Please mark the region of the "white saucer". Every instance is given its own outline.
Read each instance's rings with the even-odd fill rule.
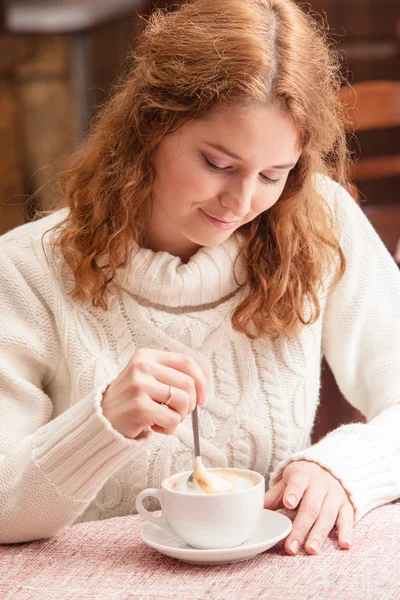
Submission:
[[[168,556],[185,562],[205,565],[234,563],[249,559],[269,549],[289,534],[292,528],[292,523],[290,519],[281,513],[264,509],[256,532],[248,540],[238,547],[226,549],[206,550],[196,549],[190,546],[176,536],[154,524],[147,522],[140,528],[140,536],[145,544]]]

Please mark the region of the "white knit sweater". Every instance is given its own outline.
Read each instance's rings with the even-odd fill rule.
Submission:
[[[314,325],[305,327],[294,340],[262,338],[254,342],[232,329],[230,317],[241,296],[231,270],[238,249],[235,235],[221,246],[202,249],[186,264],[166,252],[134,251],[131,268],[118,280],[123,295],[114,295],[108,312],[70,299],[71,280],[62,270],[62,260],[52,261],[48,234],[44,241],[48,262],[42,248],[42,234],[61,217],[59,213],[13,230],[0,238],[0,543],[25,541],[54,535],[70,523],[133,513],[136,494],[145,487],[157,487],[167,475],[191,468],[193,446],[190,416],[169,436],[149,432],[142,440],[129,440],[117,433],[102,414],[100,403],[105,386],[119,374],[137,348],[146,347],[187,353],[211,369],[207,403],[200,413],[202,452],[206,466],[235,466],[257,470],[275,483],[289,460],[310,459],[330,470],[343,484],[356,508],[356,520],[374,507],[400,497],[400,275],[395,264],[360,209],[341,187],[327,179],[319,182],[334,209],[347,262],[346,274],[334,291],[322,299],[322,316]],[[318,403],[321,355],[326,357],[347,400],[366,415],[369,423],[344,425],[310,448],[310,436]]]

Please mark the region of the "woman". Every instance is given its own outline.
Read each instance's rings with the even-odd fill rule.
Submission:
[[[10,543],[52,536],[70,523],[133,513],[136,494],[145,487],[158,486],[167,475],[189,469],[192,463],[191,410],[200,403],[202,450],[205,465],[249,467],[263,473],[269,481],[265,507],[299,508],[285,545],[287,553],[317,553],[336,523],[340,548],[351,547],[353,523],[374,507],[399,497],[400,353],[399,272],[364,215],[344,189],[347,157],[337,92],[340,84],[337,65],[318,26],[290,0],[196,0],[171,13],[155,12],[139,43],[133,67],[104,109],[89,138],[63,175],[62,190],[67,209],[13,231],[1,238],[0,383],[0,543]],[[317,409],[321,356],[326,356],[345,396],[370,422],[341,427],[311,447],[310,434]]]

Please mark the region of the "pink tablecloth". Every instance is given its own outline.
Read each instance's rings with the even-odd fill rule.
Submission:
[[[333,533],[319,556],[301,554],[295,557],[285,555],[282,542],[270,550],[246,562],[222,566],[198,566],[186,564],[164,556],[144,545],[139,537],[139,528],[143,521],[139,515],[77,525],[69,528],[52,540],[0,547],[0,600],[129,600],[171,599],[176,600],[254,600],[258,598],[271,600],[400,600],[400,503],[377,508],[364,518],[356,528],[353,550],[347,551],[339,550]]]

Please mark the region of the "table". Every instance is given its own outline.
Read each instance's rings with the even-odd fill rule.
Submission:
[[[0,600],[161,600],[165,599],[180,600],[254,600],[259,598],[273,600],[400,600],[400,503],[395,503],[378,508],[366,515],[356,527],[353,550],[348,551],[340,550],[332,533],[320,555],[312,556],[301,553],[293,558],[285,554],[282,542],[270,550],[248,561],[231,565],[207,566],[190,565],[164,556],[144,545],[139,536],[143,518],[136,515],[80,524],[68,528],[53,539],[15,545],[0,546]]]

